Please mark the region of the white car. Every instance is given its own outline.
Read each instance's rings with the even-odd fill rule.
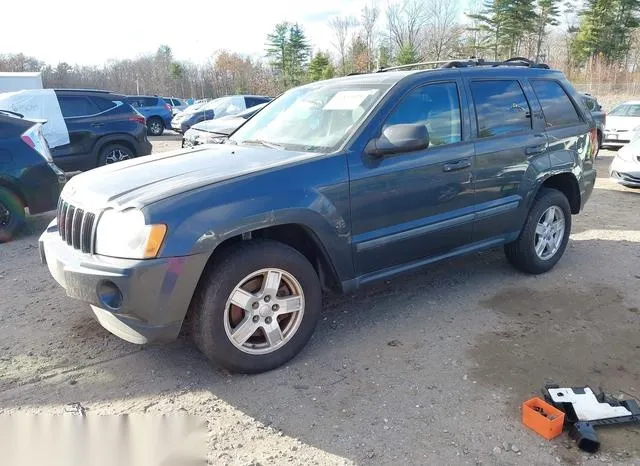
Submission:
[[[640,137],[634,139],[628,144],[621,148],[617,153],[610,167],[609,172],[611,179],[622,185],[633,188],[640,188]]]
[[[634,100],[621,103],[614,108],[607,114],[602,147],[621,147],[633,140],[640,135],[640,100]]]

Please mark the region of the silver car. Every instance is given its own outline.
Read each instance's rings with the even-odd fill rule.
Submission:
[[[633,188],[640,188],[640,137],[634,139],[628,144],[621,148],[617,153],[609,169],[611,179],[622,185]]]

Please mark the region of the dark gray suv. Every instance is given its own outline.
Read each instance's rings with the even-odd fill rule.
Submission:
[[[596,176],[593,160],[597,146],[596,127],[582,100],[562,73],[538,64],[519,60],[497,63],[466,61],[447,63],[437,69],[417,71],[394,70],[317,82],[287,91],[233,133],[226,143],[164,154],[100,168],[70,179],[62,193],[57,216],[40,238],[41,256],[69,296],[87,302],[98,321],[114,334],[137,344],[175,339],[187,315],[196,344],[212,360],[234,371],[257,372],[278,367],[299,352],[310,338],[320,314],[322,290],[344,292],[443,260],[503,245],[509,262],[524,272],[536,274],[551,270],[566,250],[573,216],[579,213],[592,192]]]

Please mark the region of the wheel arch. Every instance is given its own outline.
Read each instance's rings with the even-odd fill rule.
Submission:
[[[539,186],[536,195],[543,187],[548,188],[555,189],[563,193],[568,200],[570,205],[572,214],[577,214],[580,212],[581,204],[581,196],[579,183],[575,175],[570,172],[563,172],[547,176]]]
[[[137,145],[134,138],[132,136],[125,134],[115,134],[113,135],[103,136],[95,143],[93,152],[96,162],[96,166],[100,165],[99,164],[99,160],[102,149],[110,144],[121,144],[131,150],[134,155],[134,157],[138,156]]]

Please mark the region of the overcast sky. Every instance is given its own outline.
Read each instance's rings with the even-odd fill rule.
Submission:
[[[4,0],[2,6],[3,26],[0,53],[23,53],[54,64],[62,60],[72,64],[101,64],[112,58],[133,58],[139,55],[155,51],[161,43],[169,45],[177,59],[204,62],[219,48],[259,57],[264,54],[266,35],[273,30],[275,24],[282,21],[299,22],[305,30],[314,50],[331,48],[332,34],[328,24],[329,18],[339,15],[358,15],[367,0],[193,0],[189,1],[179,0],[109,0],[105,2],[86,0],[36,0],[20,1]],[[378,3],[384,9],[387,0],[382,0]]]

